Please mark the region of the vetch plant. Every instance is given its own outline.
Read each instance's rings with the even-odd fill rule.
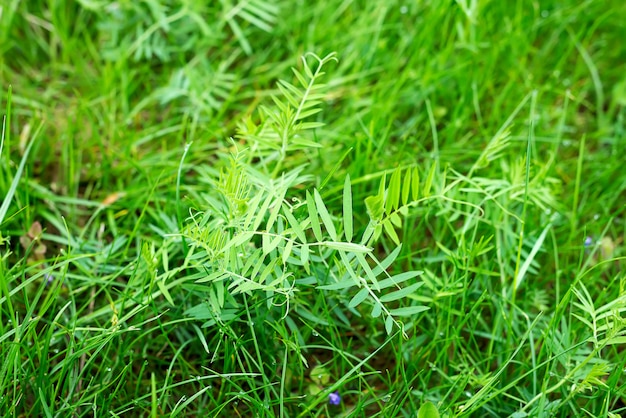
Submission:
[[[413,316],[427,310],[428,306],[402,303],[422,286],[420,271],[408,271],[395,275],[388,274],[387,270],[400,254],[401,244],[390,232],[399,219],[397,212],[406,213],[409,197],[416,201],[419,196],[419,177],[416,169],[405,172],[405,180],[400,181],[400,171],[393,175],[388,193],[384,189],[384,181],[374,202],[366,202],[372,221],[359,238],[353,215],[352,186],[349,175],[345,178],[342,201],[342,214],[331,213],[320,191],[309,186],[310,178],[302,173],[302,166],[282,172],[284,155],[320,146],[306,138],[310,131],[320,126],[320,122],[308,122],[307,118],[320,112],[324,95],[323,86],[316,84],[324,65],[335,59],[334,53],[322,58],[309,54],[303,58],[304,71],[293,70],[299,85],[280,81],[281,97],[273,97],[274,107],[262,107],[260,125],[249,119],[241,126],[239,137],[245,141],[246,149],[234,151],[217,177],[210,170],[203,171],[203,180],[209,187],[195,199],[203,208],[192,213],[183,236],[190,246],[189,260],[195,271],[196,282],[204,287],[208,300],[188,309],[187,314],[204,321],[205,327],[231,320],[248,304],[264,302],[268,310],[279,309],[282,319],[294,313],[314,321],[323,322],[308,310],[306,301],[297,296],[307,288],[325,292],[329,301],[335,299],[348,311],[360,316],[359,310],[367,309],[374,318],[383,318],[387,334],[395,327],[403,328],[399,318]],[[397,245],[390,254],[380,260],[369,245],[380,232],[381,224]],[[259,158],[268,172],[263,173],[253,169],[250,163],[252,156]],[[308,188],[302,201],[293,190]],[[337,320],[349,326],[345,315],[338,312]],[[313,57],[318,68],[310,68],[306,57]],[[423,188],[426,193],[430,187],[427,183]],[[427,182],[432,181],[432,174],[427,177]]]

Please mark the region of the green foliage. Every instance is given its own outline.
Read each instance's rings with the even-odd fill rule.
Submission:
[[[440,415],[437,409],[432,403],[428,402],[425,402],[420,408],[418,412],[418,418],[438,418],[441,416]]]
[[[5,416],[208,416],[319,417],[620,416],[626,398],[624,312],[624,198],[626,187],[623,153],[626,114],[624,73],[626,4],[622,0],[517,2],[399,2],[207,0],[6,0],[0,3],[0,79],[2,127],[0,158],[0,412]]]
[[[344,182],[342,218],[331,214],[318,190],[306,191],[306,198],[303,202],[290,195],[290,191],[308,186],[300,168],[285,172],[274,178],[262,176],[246,164],[247,151],[237,151],[222,170],[218,180],[207,176],[202,180],[213,185],[218,195],[206,195],[202,197],[212,208],[195,213],[183,236],[190,245],[192,263],[196,271],[207,273],[195,282],[206,285],[209,303],[200,303],[186,312],[197,319],[207,320],[204,327],[226,322],[237,310],[246,309],[239,295],[253,296],[247,302],[264,301],[268,309],[280,306],[282,318],[288,316],[293,305],[299,306],[297,293],[303,291],[305,286],[314,286],[327,293],[326,300],[339,299],[348,311],[353,311],[365,303],[375,318],[382,316],[387,333],[391,333],[394,325],[403,327],[396,317],[411,317],[429,309],[421,304],[392,308],[388,306],[389,302],[399,302],[416,293],[423,282],[406,283],[419,275],[418,270],[391,276],[386,272],[400,253],[401,244],[385,260],[378,260],[364,238],[361,244],[353,242],[352,189],[349,177]],[[317,147],[315,143],[294,138],[322,125],[304,120],[321,111],[322,87],[315,85],[323,64],[334,58],[332,54],[323,59],[309,54],[319,65],[314,73],[303,56],[304,74],[294,71],[300,83],[299,87],[280,80],[282,98],[272,96],[275,108],[262,107],[262,122],[254,128],[256,134],[240,134],[250,149],[270,161],[273,157],[263,153],[263,149],[280,151],[279,161],[285,160],[285,152]],[[399,184],[396,199],[400,198]]]
[[[432,165],[423,184],[420,184],[420,175],[417,167],[399,168],[393,170],[388,184],[386,184],[386,174],[382,179],[377,194],[366,198],[365,203],[370,220],[370,224],[365,234],[369,241],[376,242],[383,231],[396,245],[400,245],[400,240],[394,228],[402,228],[402,217],[408,216],[410,208],[422,203],[430,197],[437,165]]]
[[[304,120],[320,112],[326,86],[317,82],[325,73],[321,70],[329,61],[336,61],[335,53],[331,53],[324,58],[320,58],[311,52],[302,57],[303,73],[292,67],[297,82],[296,86],[284,80],[279,81],[278,86],[281,96],[272,95],[273,106],[261,106],[260,122],[255,122],[250,116],[239,124],[237,137],[247,142],[251,152],[254,156],[262,159],[263,166],[274,163],[273,175],[277,175],[285,160],[288,152],[301,151],[322,146],[309,137],[311,131],[322,126],[322,122],[313,122]],[[316,65],[315,69],[310,67],[307,59],[313,59]]]
[[[263,1],[245,1],[235,2],[223,0],[215,4],[198,1],[179,2],[168,0],[151,0],[110,2],[104,1],[80,0],[80,4],[87,9],[99,15],[98,29],[102,38],[103,48],[103,57],[110,60],[118,60],[123,57],[138,60],[147,60],[155,58],[163,62],[176,61],[186,54],[195,53],[206,48],[217,46],[216,42],[225,39],[224,26],[228,25],[246,53],[252,53],[252,48],[248,38],[250,34],[246,27],[242,27],[242,21],[260,30],[271,32],[278,10],[276,6]]]
[[[184,66],[173,71],[165,85],[157,89],[151,94],[146,97],[135,106],[129,116],[129,120],[133,119],[147,107],[157,104],[161,106],[173,106],[178,113],[192,115],[198,120],[201,116],[213,116],[221,111],[225,102],[231,99],[235,93],[237,76],[230,69],[232,62],[228,61],[222,62],[217,66],[211,63],[206,57],[196,56]]]
[[[267,32],[271,32],[280,9],[274,4],[263,0],[254,0],[233,2],[229,0],[220,0],[223,10],[224,19],[232,30],[244,51],[248,54],[252,54],[252,48],[247,36],[242,26],[238,21],[246,22],[259,29]]]

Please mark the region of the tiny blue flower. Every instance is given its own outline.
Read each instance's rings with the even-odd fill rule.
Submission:
[[[593,244],[593,240],[592,238],[588,236],[588,238],[587,236],[584,242],[584,246],[587,247],[591,246]]]
[[[46,281],[46,285],[50,285],[54,280],[54,276],[50,274],[46,273],[44,274],[44,278]]]
[[[334,392],[329,394],[329,404],[334,405],[339,405],[341,401],[341,397],[338,391],[336,391]]]

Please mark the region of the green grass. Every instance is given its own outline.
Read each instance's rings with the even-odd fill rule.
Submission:
[[[0,5],[0,86],[3,118],[0,158],[0,416],[417,417],[494,416],[614,417],[626,414],[626,318],[625,235],[626,57],[626,5],[621,1],[303,2],[299,1],[11,1]]]

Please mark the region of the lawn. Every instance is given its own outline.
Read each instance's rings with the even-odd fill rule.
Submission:
[[[304,1],[300,0],[3,0],[0,4],[0,322],[0,416],[25,417],[612,417],[626,416],[626,72],[626,3],[621,0]]]

